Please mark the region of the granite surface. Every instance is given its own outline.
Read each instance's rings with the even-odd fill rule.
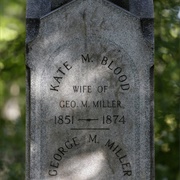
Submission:
[[[26,180],[32,180],[136,180],[150,180],[154,179],[153,129],[153,37],[152,26],[148,28],[148,22],[143,20],[139,17],[116,5],[111,2],[104,0],[77,0],[71,1],[51,11],[52,4],[45,0],[43,2],[49,5],[40,11],[30,11],[32,5],[35,1],[28,5],[27,16],[28,21],[27,26],[27,52],[26,56],[27,70],[27,133]],[[38,0],[37,4],[42,7],[42,2]]]

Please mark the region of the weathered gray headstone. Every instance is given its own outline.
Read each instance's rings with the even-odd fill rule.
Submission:
[[[153,7],[152,0],[109,1],[105,0],[38,0],[27,0],[27,36],[26,40],[27,48],[27,148],[26,179],[35,180],[124,180],[154,180],[153,128]]]

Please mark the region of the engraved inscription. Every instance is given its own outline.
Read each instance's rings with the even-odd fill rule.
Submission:
[[[128,83],[128,79],[127,75],[123,73],[123,68],[118,66],[115,66],[115,62],[113,60],[107,59],[109,58],[105,56],[99,61],[100,65],[101,65],[107,68],[116,76],[117,76],[117,79],[120,84],[121,89],[124,91],[126,91],[130,89],[130,84]],[[56,71],[55,77],[54,75],[53,78],[53,82],[54,83],[50,84],[50,90],[53,91],[58,92],[58,89],[66,73],[72,69],[72,65],[69,64],[68,61],[65,61]],[[91,93],[91,86],[80,86],[77,85],[73,86],[74,93],[75,92],[85,93],[86,92]],[[92,62],[94,61],[90,59],[89,54],[85,55],[81,55],[82,59],[81,63],[87,63]],[[99,86],[97,90],[100,93],[104,91],[105,92],[107,87],[105,85],[104,87],[100,86]]]
[[[99,145],[102,144],[108,150],[106,151],[110,151],[110,152],[116,160],[118,160],[121,166],[121,168],[123,172],[123,176],[132,176],[131,164],[128,160],[128,158],[127,154],[125,154],[124,150],[118,144],[114,142],[110,139],[104,142],[100,142],[97,134],[94,135],[90,134],[85,137],[85,139],[87,139],[86,143],[88,144],[91,143]],[[82,139],[79,137],[73,137],[72,139],[65,141],[63,146],[59,147],[53,155],[52,159],[49,164],[49,168],[48,172],[49,176],[57,176],[58,174],[58,170],[61,160],[62,162],[64,157],[65,158],[68,153],[74,149],[80,147],[82,142]]]
[[[78,123],[85,122],[100,121],[102,125],[103,124],[109,125],[114,124],[125,124],[126,120],[125,121],[125,116],[123,115],[104,115],[100,117],[96,118],[81,118],[77,119],[75,116],[67,115],[58,115],[60,116],[55,116],[50,120],[56,125],[71,125],[76,123],[76,124]]]
[[[71,149],[76,147],[80,145],[80,143],[77,137],[74,137],[70,140],[66,140],[68,141],[64,142],[64,146],[63,147],[59,147],[57,150],[57,152],[53,155],[53,159],[50,163],[50,168],[51,168],[48,173],[49,173],[50,176],[55,176],[59,173],[57,173],[57,169],[59,166],[59,162],[62,161],[62,160],[64,157]]]
[[[72,67],[67,61],[63,63],[61,67],[58,67],[57,71],[56,69],[56,74],[57,75],[53,76],[54,81],[53,79],[53,85],[51,84],[50,86],[50,90],[54,91],[58,91],[59,85],[66,74],[68,70],[69,71]]]
[[[114,142],[113,143],[110,139],[106,142],[105,146],[111,150],[111,151],[119,161],[122,166],[123,172],[125,177],[126,176],[131,176],[132,174],[131,166],[130,162],[127,161],[127,155],[125,154],[124,153],[122,148]]]
[[[51,155],[50,162],[49,160],[48,176],[56,176],[61,177],[61,173],[60,169],[65,165],[61,164],[67,164],[67,161],[75,156],[81,156],[81,153],[87,153],[87,151],[96,152],[97,149],[101,149],[104,154],[118,163],[123,177],[131,177],[133,173],[132,168],[133,161],[131,161],[131,156],[123,143],[120,146],[121,140],[120,142],[116,136],[114,141],[111,132],[121,136],[123,140],[127,134],[122,130],[127,128],[129,120],[129,116],[126,112],[126,101],[124,95],[127,97],[131,87],[130,82],[132,82],[129,76],[131,76],[126,68],[127,68],[117,57],[117,59],[111,56],[106,55],[98,56],[95,54],[91,54],[85,53],[76,58],[76,63],[66,60],[55,70],[50,82],[50,92],[55,93],[56,91],[56,100],[58,108],[55,113],[50,115],[49,119],[51,123],[51,127],[60,134],[62,130],[64,134],[67,133],[67,137],[62,136],[64,140],[59,142],[59,147],[54,150]],[[93,68],[99,68],[98,76],[92,82],[89,78],[93,77]],[[108,75],[112,82],[99,79],[101,77],[101,73]],[[73,75],[75,75],[75,81],[70,81]],[[98,134],[89,134],[97,131]],[[117,134],[117,129],[122,132],[118,133]]]

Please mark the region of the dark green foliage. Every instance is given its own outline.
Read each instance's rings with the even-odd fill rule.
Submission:
[[[0,37],[0,179],[5,180],[25,180],[25,59],[24,61],[25,50],[25,1],[17,0],[11,0],[5,1],[5,0],[1,2],[0,21],[1,36]]]
[[[179,157],[180,155],[179,142],[180,130],[179,132],[180,108],[180,16],[178,19],[179,7],[179,1],[177,0],[172,1],[157,0],[153,3],[155,3],[155,133],[156,167],[156,180],[180,180],[180,165],[180,161]]]
[[[25,179],[25,0],[1,0],[0,13],[0,26],[1,30],[0,43],[0,179],[5,180],[21,180]],[[178,18],[179,5],[179,0],[154,0],[155,10],[155,125],[156,175],[156,180],[180,180],[179,164],[180,160],[179,138],[180,134],[179,128],[180,112],[180,17]]]

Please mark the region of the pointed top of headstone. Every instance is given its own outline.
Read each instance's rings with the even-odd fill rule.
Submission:
[[[71,0],[27,0],[27,18],[39,18],[45,15],[51,11],[67,3],[73,1]],[[141,18],[153,18],[153,0],[131,0],[127,1],[123,0],[107,0],[129,11],[133,14]]]
[[[27,20],[27,35],[26,42],[31,42],[38,33],[39,27],[39,19],[54,10],[62,6],[63,5],[72,1],[77,1],[75,0],[27,0],[27,12],[26,16]],[[144,35],[144,36],[149,42],[153,43],[153,19],[154,15],[153,4],[153,0],[119,0],[101,0],[104,1],[109,1],[124,9],[134,15],[140,18],[141,19],[142,31]]]

